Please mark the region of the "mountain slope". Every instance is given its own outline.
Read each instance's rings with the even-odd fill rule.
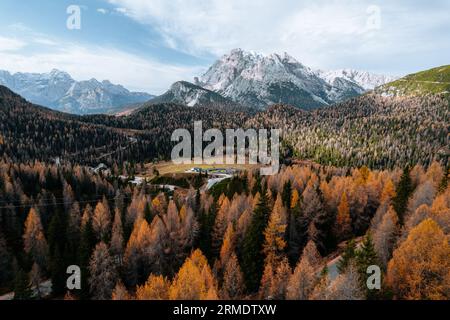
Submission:
[[[184,105],[190,107],[208,107],[216,109],[224,109],[230,111],[246,111],[247,108],[243,107],[229,99],[222,96],[215,92],[185,81],[180,81],[173,84],[167,92],[162,95],[155,98],[150,101],[149,104],[171,103]]]
[[[209,90],[214,91],[241,104],[263,109],[272,104],[280,103],[291,104],[299,108],[308,109],[316,108],[321,106],[333,104],[361,94],[379,84],[383,84],[387,81],[384,77],[351,70],[343,70],[336,72],[317,71],[305,66],[286,53],[282,54],[272,54],[267,56],[238,49],[234,49],[213,64],[200,78],[196,80],[196,84]]]
[[[25,162],[35,160],[49,162],[57,158],[81,164],[97,165],[100,161],[109,164],[114,161],[119,164],[128,161],[150,161],[169,158],[172,149],[171,134],[175,129],[182,128],[192,130],[194,121],[202,121],[205,129],[214,127],[222,129],[242,127],[250,115],[246,113],[200,107],[195,108],[173,104],[148,104],[127,116],[120,117],[101,114],[80,116],[65,113],[32,104],[6,87],[0,85],[0,157],[17,162]]]
[[[450,65],[446,65],[408,75],[402,78],[384,85],[377,89],[377,92],[385,95],[394,96],[420,96],[432,94],[442,94],[449,95],[450,91]]]
[[[191,83],[184,81],[181,81],[173,83],[169,90],[162,95],[155,98],[151,102],[152,104],[161,103],[175,103],[185,105],[191,107],[204,105],[216,103],[225,103],[231,101],[214,92],[203,88]]]
[[[428,165],[435,159],[447,166],[450,153],[448,145],[448,124],[450,120],[449,100],[441,96],[433,95],[422,97],[387,97],[371,92],[330,107],[321,108],[311,111],[305,111],[283,105],[273,105],[268,110],[259,113],[248,121],[247,126],[252,127],[259,126],[281,128],[283,140],[292,147],[298,158],[311,160],[327,165],[359,167],[365,165],[370,167],[381,168],[403,167],[408,164],[419,164]]]
[[[40,105],[44,105],[56,110],[77,114],[107,113],[108,111],[115,110],[120,111],[121,107],[135,103],[149,101],[153,96],[146,93],[136,92],[131,92],[122,86],[113,84],[107,80],[100,82],[95,79],[77,82],[67,73],[55,69],[48,73],[19,73],[11,74],[6,71],[0,71],[0,84],[5,86],[32,102]]]

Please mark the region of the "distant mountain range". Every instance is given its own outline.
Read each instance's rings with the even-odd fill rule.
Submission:
[[[274,104],[287,104],[307,110],[338,103],[357,96],[394,80],[393,77],[348,69],[333,71],[315,70],[304,65],[286,53],[265,55],[245,51],[241,49],[235,49],[215,62],[201,77],[194,78],[194,83],[183,81],[176,82],[162,95],[157,97],[143,92],[131,92],[122,86],[113,84],[107,80],[100,82],[95,79],[76,82],[68,73],[54,69],[48,73],[19,73],[11,74],[7,71],[0,71],[0,85],[4,85],[34,103],[69,113],[82,114],[105,113],[126,114],[140,107],[148,102],[152,104],[165,103],[175,103],[193,107],[203,106],[219,108],[263,110]]]
[[[144,102],[153,98],[154,96],[141,92],[131,92],[122,86],[113,84],[107,80],[100,82],[95,79],[84,81],[76,81],[67,73],[55,69],[48,73],[16,73],[12,74],[7,71],[0,71],[0,84],[9,88],[33,103],[45,106],[60,111],[77,114],[110,113],[118,112],[132,104]]]

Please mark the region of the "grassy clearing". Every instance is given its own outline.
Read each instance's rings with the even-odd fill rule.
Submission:
[[[161,176],[165,175],[185,173],[188,170],[194,167],[204,169],[225,168],[229,168],[242,171],[254,169],[260,167],[259,163],[255,165],[249,164],[216,164],[212,165],[204,164],[175,164],[170,161],[165,162],[159,162],[155,164],[149,163],[145,165],[145,172],[139,175],[149,178],[151,178],[155,176],[153,168],[156,168]]]

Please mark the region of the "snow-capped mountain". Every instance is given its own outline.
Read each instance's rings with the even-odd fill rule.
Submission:
[[[267,56],[252,52],[247,52],[241,49],[234,49],[229,54],[225,55],[213,64],[199,79],[195,79],[197,85],[218,93],[240,104],[262,109],[272,104],[279,103],[290,104],[305,109],[309,109],[332,104],[361,94],[377,85],[390,81],[387,77],[374,75],[369,73],[350,70],[345,70],[330,72],[315,70],[303,65],[294,58],[286,53],[282,54],[271,54]]]
[[[68,73],[54,69],[48,73],[19,73],[11,74],[7,71],[0,71],[0,84],[4,85],[34,103],[52,108],[61,111],[78,114],[106,113],[113,111],[119,111],[128,105],[148,101],[155,96],[140,92],[131,92],[122,86],[113,84],[107,80],[100,82],[95,79],[84,81],[75,81]]]
[[[365,90],[372,90],[377,87],[397,79],[396,77],[389,76],[371,73],[370,72],[354,70],[350,69],[343,69],[339,70],[327,71],[318,70],[317,75],[331,84],[338,78],[342,78],[355,83]]]

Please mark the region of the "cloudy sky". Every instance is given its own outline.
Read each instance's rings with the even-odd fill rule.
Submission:
[[[193,77],[201,74],[217,58],[237,47],[266,54],[285,51],[304,64],[314,68],[328,69],[351,68],[393,75],[401,75],[450,63],[450,1],[384,0],[363,1],[359,0],[317,0],[313,1],[291,0],[79,0],[30,0],[26,1],[0,0],[0,69],[16,72],[47,72],[54,68],[68,71],[77,81],[95,77],[99,80],[107,79],[124,85],[133,90],[142,90],[155,94],[163,93],[172,82],[179,80],[192,81]],[[70,5],[78,5],[80,9],[80,29],[67,28],[67,19],[73,25],[72,15],[66,11]]]

